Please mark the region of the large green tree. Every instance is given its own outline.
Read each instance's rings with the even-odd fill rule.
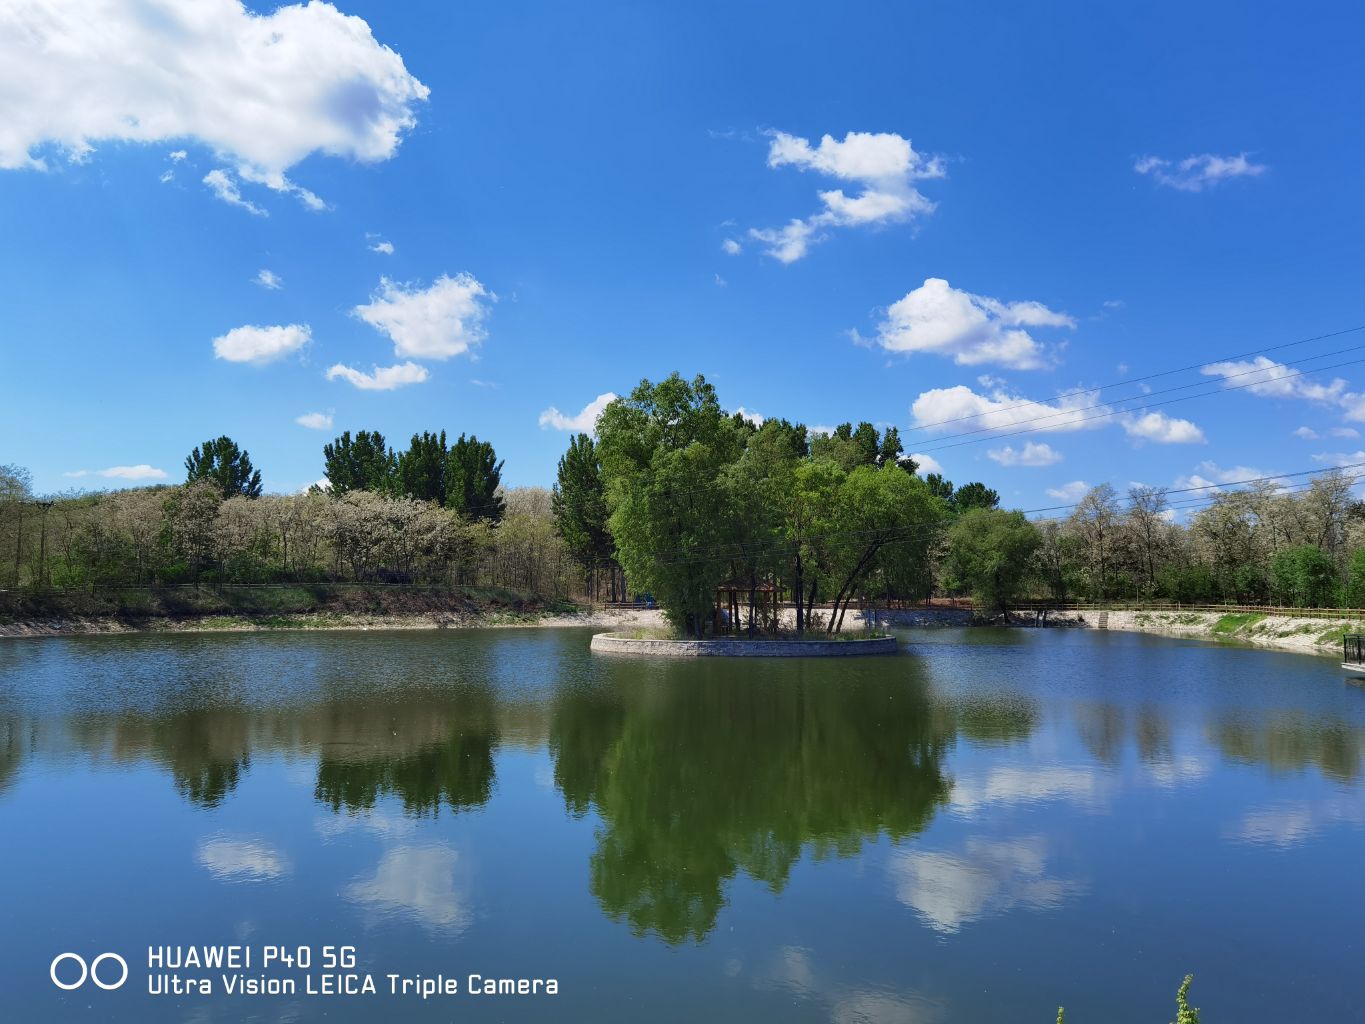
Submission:
[[[424,431],[412,436],[408,449],[398,456],[397,473],[400,493],[416,500],[446,504],[446,472],[447,452],[446,435],[444,431],[437,434]]]
[[[187,473],[186,484],[192,484],[201,481],[207,481],[213,484],[224,498],[240,495],[250,498],[258,498],[262,492],[260,471],[254,469],[248,452],[240,447],[229,436],[224,435],[195,447],[184,462]]]
[[[394,489],[397,467],[397,458],[380,432],[361,430],[353,438],[348,430],[324,446],[324,470],[332,494],[338,497],[352,490],[361,490],[387,494]]]
[[[499,460],[491,443],[479,440],[476,435],[462,435],[451,445],[446,458],[444,504],[471,520],[495,523],[501,521],[505,511],[505,501],[500,492],[503,462]]]
[[[559,460],[555,485],[552,494],[552,507],[557,531],[573,557],[583,566],[591,587],[593,573],[612,559],[614,546],[608,525],[608,512],[605,488],[595,442],[589,434],[579,433],[570,440],[569,448]]]
[[[975,507],[963,513],[948,530],[948,556],[949,572],[954,581],[970,590],[978,611],[1007,614],[1009,603],[1020,595],[1027,580],[1034,555],[1041,543],[1040,531],[1020,512]]]
[[[610,514],[609,523],[623,568],[637,591],[653,593],[675,628],[698,638],[704,634],[718,587],[727,574],[730,550],[724,549],[730,492],[721,479],[723,469],[738,458],[744,441],[743,433],[721,409],[713,387],[701,375],[689,382],[676,373],[656,384],[644,379],[630,394],[607,405],[596,428]]]

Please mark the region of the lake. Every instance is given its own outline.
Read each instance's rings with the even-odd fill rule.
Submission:
[[[587,630],[519,629],[459,632],[314,632],[0,640],[0,863],[5,875],[0,957],[0,1018],[17,1021],[615,1021],[1052,1022],[1061,1002],[1069,1024],[1171,1021],[1176,987],[1188,971],[1207,1024],[1365,1020],[1365,687],[1345,680],[1333,660],[1114,632],[992,629],[904,631],[899,655],[841,660],[627,660],[589,654]],[[54,986],[49,969],[59,953],[124,956],[129,980],[117,990]],[[173,968],[191,947],[234,947],[254,958],[244,970]],[[469,993],[470,979],[556,979],[558,994]],[[169,975],[212,979],[211,994],[149,991]],[[310,994],[348,977],[371,976],[376,993]],[[272,984],[295,981],[293,993],[243,995],[240,986]],[[52,973],[73,985],[83,968],[70,957]],[[117,982],[118,964],[106,959],[96,977]],[[425,994],[419,979],[459,990]]]

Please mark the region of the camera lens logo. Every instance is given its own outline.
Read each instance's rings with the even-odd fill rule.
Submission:
[[[85,959],[79,955],[71,952],[64,952],[55,957],[50,966],[50,976],[52,981],[58,988],[69,991],[80,988],[89,980],[103,990],[117,990],[127,981],[129,971],[127,963],[119,954],[108,952],[99,955],[87,965]],[[69,960],[79,967],[79,974],[74,981],[63,981],[59,976],[59,966]],[[116,980],[111,981],[106,977],[101,977],[101,965],[107,961],[114,961],[121,971]],[[102,972],[107,976],[111,976],[116,968],[108,967]],[[69,978],[71,974],[71,968],[64,968],[61,973]]]

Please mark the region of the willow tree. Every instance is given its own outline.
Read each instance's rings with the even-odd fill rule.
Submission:
[[[713,387],[700,375],[689,383],[676,373],[658,383],[643,380],[629,396],[610,403],[597,421],[598,444],[610,513],[609,524],[623,569],[638,591],[653,593],[672,624],[682,632],[700,638],[704,633],[717,589],[727,573],[730,491],[721,480],[725,467],[739,458],[744,436],[720,407]]]

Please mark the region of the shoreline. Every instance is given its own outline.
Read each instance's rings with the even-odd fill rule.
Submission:
[[[103,616],[33,619],[0,624],[0,640],[35,637],[329,631],[415,631],[456,629],[533,628],[662,627],[662,613],[656,609],[586,609],[579,612],[528,612],[377,614],[346,612],[319,612],[260,615],[215,615],[181,618],[162,617],[134,620]]]
[[[1180,612],[1094,609],[1081,612],[1051,612],[1056,624],[1098,630],[1097,620],[1102,611],[1107,616],[1105,629],[1141,633],[1179,639],[1193,639],[1225,644],[1241,645],[1322,657],[1340,656],[1342,635],[1365,631],[1365,623],[1347,618],[1320,618],[1254,613]],[[1014,628],[1035,628],[1020,621]]]

